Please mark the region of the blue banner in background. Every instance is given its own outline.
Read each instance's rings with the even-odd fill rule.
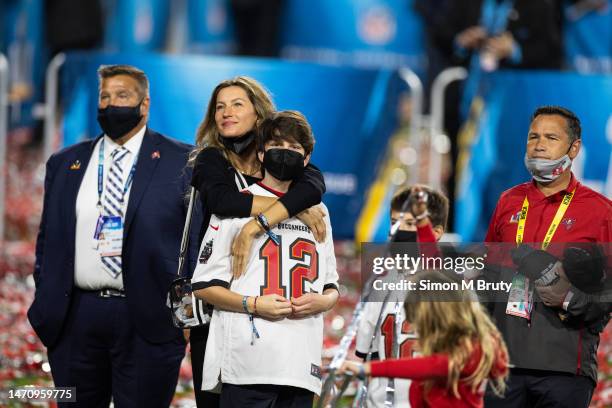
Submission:
[[[188,0],[187,10],[188,40],[187,51],[208,54],[230,54],[234,52],[235,48],[235,40],[233,20],[231,16],[228,0]]]
[[[121,52],[140,52],[159,51],[163,50],[166,44],[171,0],[102,0],[106,14],[105,43],[104,49],[108,51]]]
[[[294,109],[303,112],[311,124],[317,141],[312,160],[324,173],[328,189],[324,200],[330,211],[335,238],[352,238],[365,191],[374,178],[378,161],[383,153],[396,122],[397,97],[402,84],[397,75],[390,70],[370,70],[324,66],[306,63],[276,61],[265,59],[198,57],[169,57],[154,55],[111,55],[77,53],[69,54],[61,71],[61,90],[64,110],[63,127],[64,145],[70,145],[86,137],[92,137],[100,133],[96,120],[97,86],[96,70],[100,64],[122,63],[136,65],[149,75],[151,92],[150,127],[164,134],[189,143],[194,143],[196,129],[202,119],[212,90],[220,81],[240,74],[254,77],[270,90],[278,109]]]
[[[604,0],[597,10],[584,10],[580,7],[588,2],[580,2],[566,7],[565,12],[566,21],[564,28],[564,38],[566,58],[569,66],[574,70],[581,73],[612,73],[612,1]]]
[[[0,50],[8,60],[9,68],[9,92],[11,96],[9,122],[9,128],[11,129],[23,126],[30,126],[34,125],[33,108],[35,103],[42,99],[44,79],[44,67],[46,63],[47,53],[43,30],[43,0],[2,0],[0,7]]]
[[[425,69],[424,36],[421,18],[412,10],[412,0],[287,0],[286,13],[283,26],[282,55],[290,59],[307,60],[339,65],[354,65],[358,66],[395,68],[401,66],[408,66],[418,73]]]
[[[461,171],[456,203],[455,230],[465,242],[474,242],[484,239],[492,213],[502,192],[531,178],[523,164],[530,118],[534,110],[540,105],[561,105],[576,113],[582,122],[582,148],[572,167],[573,172],[582,183],[612,198],[612,91],[612,77],[605,76],[569,74],[546,72],[500,72],[485,78],[485,92],[481,101],[476,101],[473,108],[471,121],[467,127],[471,137],[470,147],[466,154],[464,167]]]

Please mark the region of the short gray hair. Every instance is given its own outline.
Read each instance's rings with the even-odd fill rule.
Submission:
[[[145,72],[131,65],[102,65],[97,69],[99,84],[105,79],[120,75],[126,75],[135,79],[138,85],[138,91],[141,97],[146,97],[149,93],[149,82]]]

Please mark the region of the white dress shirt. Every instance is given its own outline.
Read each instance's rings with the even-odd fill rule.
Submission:
[[[104,190],[108,174],[112,164],[111,153],[121,146],[105,135],[95,146],[81,183],[76,202],[75,267],[75,285],[81,289],[90,290],[105,288],[123,289],[122,273],[114,278],[104,271],[98,250],[94,248],[94,242],[93,237],[100,211],[97,207],[98,197],[98,172],[99,152],[102,141],[104,141],[104,156],[102,201],[104,196]],[[123,145],[129,152],[123,162],[123,185],[125,185],[134,162],[138,155],[147,126],[145,126]],[[124,218],[129,198],[132,182],[125,194],[123,212]]]

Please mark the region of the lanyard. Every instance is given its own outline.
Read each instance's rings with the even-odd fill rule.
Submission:
[[[566,194],[565,195],[548,229],[542,245],[542,249],[546,250],[550,244],[553,236],[570,204],[575,193],[575,188],[573,191]],[[518,246],[523,242],[523,238],[529,205],[528,197],[526,196],[523,202],[518,224],[516,236],[516,242]]]
[[[97,186],[98,196],[97,208],[101,211],[102,207],[102,203],[101,201],[103,190],[103,184],[104,162],[104,149],[105,141],[103,137],[99,150],[98,167],[98,182]],[[129,174],[125,185],[123,191],[120,204],[123,204],[124,197],[128,190],[132,182],[136,167],[138,157],[136,157],[134,161]]]

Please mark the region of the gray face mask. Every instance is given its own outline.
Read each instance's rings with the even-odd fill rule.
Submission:
[[[548,183],[553,181],[559,177],[564,171],[571,167],[572,161],[566,153],[565,155],[558,159],[554,160],[535,158],[530,159],[525,154],[524,162],[527,169],[535,180],[542,183]]]

